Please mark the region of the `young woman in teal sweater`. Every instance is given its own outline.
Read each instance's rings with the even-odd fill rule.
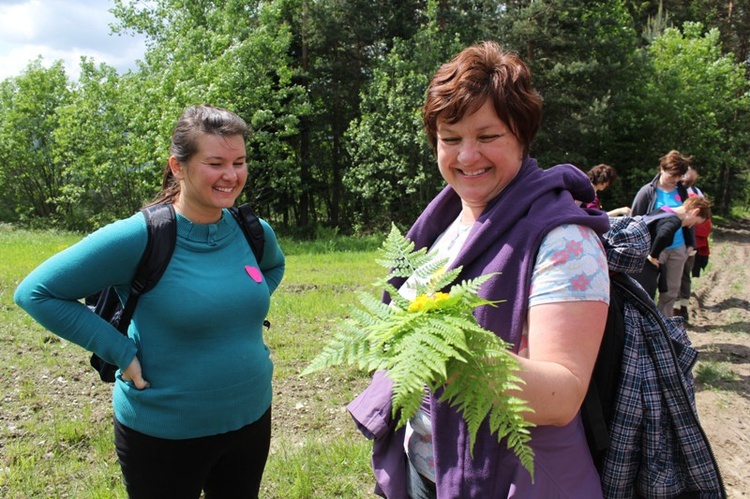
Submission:
[[[262,325],[270,307],[270,296],[283,278],[285,261],[272,228],[261,220],[265,235],[265,250],[259,266],[244,234],[228,210],[241,193],[247,178],[246,147],[247,125],[237,115],[221,108],[204,105],[186,109],[175,126],[162,191],[152,203],[173,203],[177,219],[177,243],[168,267],[156,287],[140,298],[126,338],[79,300],[113,284],[123,302],[127,299],[132,278],[147,241],[146,222],[141,212],[102,228],[47,260],[25,278],[16,291],[15,301],[48,330],[91,351],[119,367],[113,393],[116,449],[129,497],[198,498],[203,490],[205,497],[257,497],[270,443],[273,365],[262,337]]]

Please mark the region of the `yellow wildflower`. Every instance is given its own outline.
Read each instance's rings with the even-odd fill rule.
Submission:
[[[446,300],[450,297],[450,293],[440,292],[434,292],[436,293],[418,295],[410,304],[407,310],[409,312],[414,312],[422,310],[427,311],[439,308],[439,303]]]

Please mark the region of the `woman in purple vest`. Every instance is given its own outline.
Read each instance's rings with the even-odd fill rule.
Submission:
[[[419,413],[397,432],[391,416],[391,385],[386,372],[376,372],[370,386],[348,406],[361,431],[373,441],[373,468],[377,482],[376,493],[391,498],[508,498],[602,497],[599,478],[590,456],[579,413],[599,348],[608,310],[609,284],[605,254],[598,236],[610,227],[605,212],[581,209],[573,200],[592,201],[595,194],[588,177],[572,165],[558,165],[543,171],[528,153],[541,121],[542,98],[531,85],[530,71],[518,57],[489,41],[467,48],[438,70],[429,86],[423,110],[423,125],[437,156],[438,167],[447,184],[416,221],[407,235],[419,247],[431,247],[452,267],[463,266],[460,280],[494,272],[500,273],[482,286],[482,297],[503,301],[497,307],[480,307],[475,314],[479,323],[512,344],[525,384],[518,394],[534,410],[525,416],[535,424],[530,444],[535,452],[533,481],[512,451],[489,432],[486,421],[480,429],[471,455],[467,429],[459,412],[428,394]],[[407,299],[412,288],[407,281],[393,283]]]

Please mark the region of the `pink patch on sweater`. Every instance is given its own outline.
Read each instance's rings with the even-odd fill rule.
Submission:
[[[263,277],[261,271],[256,267],[255,267],[247,265],[246,264],[245,269],[249,276],[257,283],[261,283],[263,279]]]

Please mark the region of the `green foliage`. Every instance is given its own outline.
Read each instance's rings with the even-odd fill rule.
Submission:
[[[81,74],[71,93],[70,101],[59,109],[60,125],[54,132],[56,146],[55,159],[64,169],[66,183],[62,186],[57,205],[69,207],[65,214],[66,228],[83,231],[104,225],[121,215],[135,212],[154,194],[158,179],[158,169],[149,164],[138,164],[123,158],[132,158],[133,134],[129,101],[124,94],[129,76],[120,77],[113,68],[103,64],[97,67],[92,62],[85,60],[81,62]]]
[[[684,23],[682,30],[672,27],[662,27],[660,33],[640,55],[643,62],[640,78],[630,89],[627,106],[629,114],[619,116],[617,120],[623,136],[621,156],[625,159],[618,167],[632,196],[639,187],[652,179],[658,170],[659,158],[673,148],[693,157],[695,166],[701,176],[697,185],[714,200],[716,212],[726,212],[731,203],[729,199],[741,200],[748,189],[747,179],[750,157],[746,146],[750,133],[750,93],[745,69],[730,55],[722,54],[717,29],[705,31],[702,25],[697,23]],[[625,155],[626,149],[641,151],[641,156]]]
[[[637,38],[630,16],[620,0],[581,2],[574,0],[543,0],[530,2],[515,2],[502,19],[498,35],[505,45],[519,52],[533,72],[535,85],[544,98],[544,120],[532,153],[544,168],[559,163],[570,163],[578,165],[585,170],[599,163],[612,163],[619,130],[612,123],[619,114],[626,111],[623,107],[623,98],[628,94],[630,83],[638,76],[633,62]]]
[[[401,1],[385,0],[350,0],[342,2],[315,2],[307,0],[282,0],[278,2],[284,21],[291,27],[292,39],[289,50],[295,72],[295,79],[304,89],[310,112],[300,120],[299,133],[291,144],[296,152],[294,177],[297,189],[283,201],[288,205],[286,216],[305,228],[321,223],[338,226],[348,230],[355,226],[373,227],[350,217],[352,194],[345,188],[344,177],[354,166],[350,161],[344,135],[351,122],[360,114],[360,91],[371,78],[373,68],[388,51],[394,38],[409,38],[417,25],[415,21],[423,2],[416,0]]]
[[[137,164],[161,165],[166,162],[170,134],[178,115],[186,106],[205,102],[228,108],[244,118],[254,131],[248,142],[250,176],[246,190],[248,198],[263,215],[286,208],[278,206],[292,197],[299,187],[295,153],[288,141],[298,133],[299,118],[308,112],[303,90],[294,83],[288,55],[291,34],[281,18],[278,7],[272,2],[195,2],[187,9],[182,1],[160,0],[147,7],[118,1],[115,11],[122,23],[119,29],[132,29],[145,33],[154,41],[138,77],[138,90],[134,89],[136,117],[141,133],[134,135]]]
[[[359,117],[351,121],[346,136],[348,151],[357,167],[345,172],[343,181],[348,190],[355,195],[352,211],[356,222],[386,231],[392,220],[405,225],[414,219],[442,185],[442,180],[435,165],[434,156],[422,133],[421,107],[430,76],[441,64],[464,47],[457,39],[458,35],[440,29],[436,2],[428,2],[427,21],[409,40],[394,40],[392,51],[374,68],[372,80],[362,91]]]
[[[648,48],[657,75],[644,90],[655,98],[651,107],[654,116],[670,116],[670,126],[662,130],[664,143],[694,157],[701,176],[700,185],[705,192],[723,202],[720,197],[724,189],[744,189],[741,172],[749,171],[747,164],[750,159],[748,152],[737,149],[736,140],[749,135],[750,90],[744,68],[730,57],[721,53],[718,29],[705,31],[700,23],[685,23],[682,32],[671,27]]]
[[[58,111],[69,100],[69,83],[60,60],[47,69],[42,67],[40,59],[30,62],[21,75],[4,81],[0,89],[0,191],[4,199],[10,201],[14,211],[9,220],[29,220],[43,218],[45,224],[53,224],[61,220],[57,213],[66,211],[68,205],[58,206],[58,200],[62,188],[66,183],[63,171],[54,159],[55,147],[54,131],[60,126]]]
[[[0,220],[79,230],[92,229],[130,214],[158,191],[173,125],[184,106],[205,102],[236,110],[256,131],[248,140],[250,175],[244,198],[275,225],[309,236],[321,226],[350,233],[387,230],[392,220],[402,226],[410,223],[443,185],[431,149],[422,136],[420,110],[429,79],[437,67],[470,43],[490,38],[519,53],[532,69],[535,84],[545,99],[542,127],[531,151],[543,167],[568,161],[585,169],[600,162],[615,166],[623,179],[605,192],[602,200],[612,207],[629,204],[636,190],[654,175],[659,158],[673,147],[695,157],[701,187],[715,200],[715,211],[726,213],[750,200],[750,123],[747,61],[750,14],[744,3],[713,0],[620,1],[526,0],[499,2],[492,0],[336,0],[210,1],[158,0],[143,2],[114,0],[112,9],[118,20],[113,31],[145,33],[149,44],[137,71],[118,75],[113,68],[83,59],[79,81],[69,81],[59,60],[46,69],[36,60],[20,75],[0,82]]]
[[[425,386],[462,413],[470,433],[472,450],[480,425],[488,418],[490,431],[496,434],[499,441],[507,437],[507,442],[533,477],[533,451],[527,444],[530,438],[528,428],[533,425],[524,419],[523,412],[530,410],[523,401],[506,392],[518,389],[522,380],[516,373],[520,368],[504,340],[477,324],[472,312],[476,307],[497,305],[478,296],[481,285],[495,275],[489,274],[451,286],[449,294],[442,291],[456,279],[461,271],[460,267],[444,271],[445,263],[423,249],[413,252],[414,244],[403,237],[394,225],[384,244],[378,264],[391,270],[387,277],[377,282],[376,286],[387,291],[393,301],[388,305],[369,293],[359,293],[360,307],[349,310],[349,318],[340,322],[334,337],[304,371],[303,375],[341,364],[355,365],[367,371],[385,370],[393,383],[392,412],[399,428],[415,415],[422,402]],[[416,299],[404,299],[389,281],[396,277],[415,277]]]
[[[705,361],[698,363],[696,369],[695,382],[713,386],[719,386],[723,383],[737,381],[740,377],[737,373],[732,370],[731,364],[724,362]]]

